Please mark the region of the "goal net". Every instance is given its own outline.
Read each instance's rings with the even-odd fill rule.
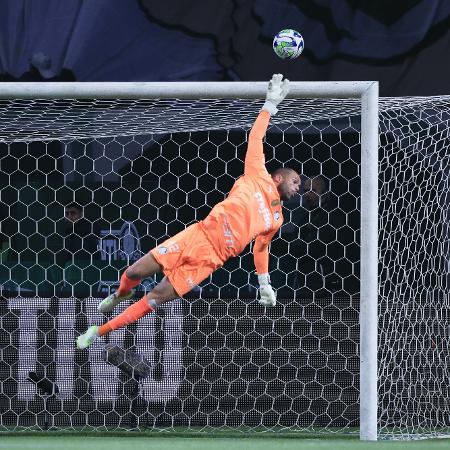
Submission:
[[[117,286],[121,271],[160,242],[206,216],[212,207],[224,198],[243,171],[247,134],[262,105],[262,98],[167,98],[110,100],[106,98],[0,100],[0,279],[1,293],[0,430],[70,429],[75,430],[172,430],[186,433],[212,431],[294,433],[358,433],[360,425],[361,366],[360,313],[362,307],[361,212],[368,207],[361,200],[362,149],[361,100],[317,97],[285,99],[264,140],[268,171],[286,164],[302,174],[302,195],[284,204],[285,223],[271,245],[270,273],[279,301],[273,309],[259,306],[251,246],[186,296],[82,351],[75,350],[75,337],[90,324],[101,324],[106,319],[96,309],[98,302]],[[449,167],[450,125],[450,97],[383,99],[379,100],[378,317],[370,317],[378,333],[378,373],[376,423],[379,437],[414,438],[450,435]],[[150,374],[139,381],[104,360],[105,343],[141,354],[149,362]],[[143,279],[137,298],[161,279]]]

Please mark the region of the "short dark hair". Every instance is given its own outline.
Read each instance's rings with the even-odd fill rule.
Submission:
[[[66,205],[65,208],[66,209],[76,209],[80,212],[83,212],[83,207],[79,204],[75,202],[73,202],[71,203]]]
[[[284,177],[289,175],[290,173],[294,173],[298,174],[297,171],[291,168],[287,167],[280,167],[271,172],[271,176],[273,177],[277,175],[280,175]]]

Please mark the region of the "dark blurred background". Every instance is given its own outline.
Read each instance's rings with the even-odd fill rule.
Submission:
[[[406,0],[399,2],[384,0],[242,0],[238,1],[222,0],[173,0],[169,4],[153,0],[65,0],[44,0],[33,2],[22,0],[3,0],[0,5],[0,79],[4,81],[101,81],[266,80],[276,71],[295,81],[350,80],[380,80],[381,96],[401,96],[446,94],[449,88],[450,68],[448,53],[450,45],[450,2],[446,0]],[[271,46],[273,36],[283,28],[293,28],[302,33],[306,43],[304,53],[296,61],[283,61],[276,57]]]

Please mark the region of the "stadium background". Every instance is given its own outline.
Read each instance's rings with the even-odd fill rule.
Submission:
[[[227,1],[173,2],[170,9],[151,1],[68,1],[63,6],[57,1],[40,2],[12,1],[0,5],[1,40],[0,81],[177,81],[266,80],[277,71],[294,80],[379,80],[381,96],[435,95],[449,92],[450,64],[446,56],[450,42],[450,4],[444,0],[413,0],[396,5],[386,2],[346,0],[337,9],[333,1]],[[11,145],[11,150],[18,158],[2,157],[1,170],[11,182],[3,181],[0,207],[2,249],[1,274],[3,328],[10,333],[18,333],[20,326],[7,303],[23,297],[51,298],[39,323],[37,368],[55,381],[53,318],[62,312],[57,298],[75,297],[76,330],[86,328],[82,299],[103,296],[129,261],[194,220],[204,217],[209,209],[230,187],[242,170],[236,163],[223,177],[223,167],[216,165],[217,173],[209,172],[204,179],[219,177],[219,188],[205,201],[200,191],[193,200],[206,205],[195,212],[188,208],[174,210],[187,199],[182,189],[169,196],[164,193],[176,185],[163,158],[150,165],[146,156],[131,168],[125,164],[119,169],[120,178],[95,175],[105,167],[96,162],[97,144],[78,142],[67,148],[58,142]],[[315,252],[328,237],[319,235],[314,223],[326,213],[331,225],[340,219],[333,206],[341,194],[338,182],[328,185],[320,208],[298,204],[287,206],[286,220],[294,210],[298,226],[275,244],[271,253],[297,275],[291,280],[274,271],[273,278],[283,303],[304,308],[306,324],[318,311],[308,308],[313,292],[318,300],[333,297],[342,302],[315,331],[326,335],[347,310],[349,328],[357,335],[358,285],[358,249],[347,251],[350,267],[340,266],[345,273],[327,276],[326,262],[319,270],[305,254],[304,241],[316,242]],[[228,265],[191,297],[203,297],[183,314],[197,321],[206,305],[202,298],[234,299],[226,312],[245,307],[245,299],[256,297],[255,280],[246,273],[253,270],[250,256],[240,268]],[[64,250],[64,206],[74,200],[84,206],[86,221],[94,226],[74,233],[92,236],[101,245],[91,261],[80,248],[74,265]],[[287,26],[298,29],[305,36],[306,48],[301,58],[293,63],[277,59],[270,48],[273,34]],[[3,399],[17,395],[16,368],[18,342],[11,346],[4,342]],[[358,390],[358,361],[353,361],[342,375],[342,385],[354,405]],[[203,348],[202,340],[189,339],[189,349],[183,350],[187,384],[197,376],[188,352]],[[141,177],[152,196],[139,189],[129,205],[126,193],[120,190],[111,198],[107,191],[134,184]],[[291,376],[285,356],[292,348],[286,346],[269,381]],[[299,148],[297,158],[307,180],[319,175],[317,167],[305,167],[305,148]],[[357,425],[357,411],[350,407],[343,416],[340,403],[335,410],[344,425]],[[195,363],[211,370],[208,382],[213,388],[217,370],[206,354]],[[346,199],[348,212],[355,210],[360,187],[354,183]],[[209,392],[202,405],[208,410],[231,405],[218,405],[219,394]],[[173,147],[181,135],[161,145],[163,154],[177,158]],[[45,157],[36,173],[36,159],[49,156],[58,162],[57,171],[50,170]],[[169,167],[180,178],[188,169],[181,159]],[[348,180],[357,174],[357,166],[347,165],[341,175]],[[240,155],[245,149],[243,130],[235,131]],[[350,214],[349,233],[359,230],[358,216]],[[288,239],[299,255],[285,255],[284,239]],[[214,335],[217,324],[213,321],[202,330],[204,336]],[[355,354],[355,338],[350,336],[344,353]],[[133,242],[125,253],[119,241],[130,234]],[[144,142],[141,156],[151,155],[154,147]],[[271,365],[270,356],[262,354],[258,366]],[[219,132],[210,135],[212,145],[223,141]],[[43,209],[41,205],[53,202],[52,191],[58,192],[54,207]],[[85,387],[82,381],[74,396],[84,397]],[[227,145],[220,147],[222,161],[227,159]],[[328,255],[331,264],[341,257],[337,247],[335,257]],[[302,346],[298,334],[290,345]],[[103,217],[99,218],[98,205],[105,205]],[[85,372],[80,379],[91,380],[91,373]],[[6,145],[0,145],[0,154],[7,155]],[[276,398],[278,386],[274,383],[272,395]],[[213,318],[224,317],[221,308]],[[283,162],[279,154],[272,165]],[[224,354],[222,364],[232,364]],[[321,403],[311,408],[319,414]],[[148,280],[143,289],[151,286],[154,280]],[[84,368],[84,355],[77,363]],[[30,417],[21,416],[25,426]],[[339,162],[339,148],[333,158]],[[267,324],[261,321],[261,335]],[[55,403],[55,415],[62,406]],[[81,158],[74,170],[73,160]],[[241,420],[230,414],[231,422]],[[274,339],[283,339],[283,330]],[[106,191],[98,188],[106,181]],[[16,407],[29,408],[28,402]],[[35,409],[42,408],[37,398]],[[236,386],[236,396],[243,395]],[[150,220],[154,224],[148,234]],[[332,134],[323,138],[333,140]]]

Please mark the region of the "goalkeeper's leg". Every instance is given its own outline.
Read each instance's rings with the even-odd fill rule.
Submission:
[[[128,295],[130,290],[139,283],[140,279],[154,274],[163,270],[166,276],[150,293],[137,302],[128,307],[124,312],[100,327],[93,326],[77,339],[77,347],[81,349],[90,345],[96,338],[116,329],[127,325],[136,321],[145,315],[151,312],[158,306],[163,303],[184,295],[210,275],[213,271],[222,266],[224,262],[217,254],[209,240],[202,231],[198,224],[193,224],[172,238],[164,242],[131,266],[122,278],[117,297]]]
[[[92,326],[83,334],[77,338],[77,348],[83,349],[92,344],[95,339],[117,329],[128,325],[138,320],[142,317],[154,311],[158,306],[175,298],[179,297],[172,285],[165,276],[162,281],[148,294],[138,301],[129,306],[128,308],[117,316],[101,326]]]
[[[122,301],[130,299],[134,294],[133,288],[140,284],[142,279],[153,275],[162,271],[162,268],[150,252],[142,257],[131,266],[124,271],[121,277],[119,288],[103,300],[98,306],[98,310],[103,313],[106,313],[111,311]]]

